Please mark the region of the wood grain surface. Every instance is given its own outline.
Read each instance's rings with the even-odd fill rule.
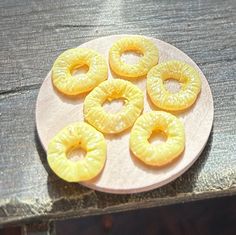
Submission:
[[[90,188],[103,192],[124,194],[142,192],[157,188],[166,184],[172,181],[182,174],[196,161],[207,142],[212,127],[214,110],[212,94],[207,80],[202,72],[196,64],[185,54],[173,46],[160,40],[153,38],[148,38],[155,44],[159,51],[159,63],[174,59],[188,63],[198,71],[202,84],[200,93],[196,101],[189,109],[177,112],[171,112],[175,115],[184,123],[186,140],[184,150],[177,160],[165,167],[159,168],[151,167],[144,164],[137,160],[130,150],[129,146],[130,132],[130,128],[127,130],[115,135],[104,135],[107,146],[107,157],[105,166],[101,174],[93,180],[81,183]],[[83,112],[83,104],[86,93],[76,98],[72,98],[61,94],[53,88],[51,77],[51,72],[49,72],[40,89],[36,104],[36,127],[43,147],[46,151],[50,140],[63,128],[68,124],[79,121],[84,121]],[[124,35],[112,35],[114,36],[103,37],[84,43],[79,47],[90,48],[98,52],[104,56],[108,62],[109,50],[116,41],[124,37]],[[137,86],[143,91],[144,97],[144,107],[143,114],[154,110],[160,110],[150,101],[146,91],[146,76],[137,80],[132,79],[131,82]],[[114,100],[110,106],[105,110],[113,114],[120,101]],[[114,74],[109,67],[108,72],[108,79],[125,78]],[[126,54],[126,62],[131,64],[135,62],[136,57],[128,57],[128,59]]]
[[[234,0],[224,1],[219,0],[213,1],[144,1],[140,0],[134,1],[53,1],[1,0],[0,5],[0,68],[0,127],[1,131],[0,150],[0,224],[30,220],[48,219],[98,214],[147,207],[232,194],[236,194],[236,151],[235,147],[236,137],[236,60],[235,56],[236,46],[236,4]],[[68,184],[55,177],[49,169],[45,159],[45,154],[39,142],[35,129],[35,104],[39,88],[56,57],[67,48],[75,47],[89,40],[109,34],[140,34],[154,37],[170,43],[188,54],[199,66],[207,78],[213,93],[214,105],[214,126],[207,145],[199,159],[189,171],[172,183],[154,191],[132,195],[111,195],[97,192],[75,184]]]

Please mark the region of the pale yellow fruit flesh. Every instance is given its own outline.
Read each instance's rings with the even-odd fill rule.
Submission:
[[[183,152],[185,144],[185,139],[184,126],[182,122],[178,118],[171,114],[166,112],[160,111],[154,111],[147,113],[145,113],[138,118],[135,123],[131,131],[130,138],[130,148],[133,153],[137,158],[143,162],[148,165],[155,166],[163,166],[170,163],[175,159]],[[166,134],[167,138],[166,142],[156,145],[149,143],[148,139],[149,139],[154,130],[160,130]]]
[[[175,111],[187,109],[189,107],[194,103],[201,89],[201,81],[200,76],[197,70],[184,62],[175,60],[171,60],[159,64],[150,70],[147,75],[147,91],[150,98],[155,105],[160,108],[166,110],[170,110]],[[169,79],[175,79],[180,83],[181,87],[180,91],[176,93],[173,93],[167,90],[164,85],[164,81]]]
[[[144,103],[144,96],[142,91],[138,87],[127,81],[119,79],[111,79],[103,82],[91,92],[85,98],[83,111],[85,120],[95,127],[98,130],[104,133],[118,133],[123,131],[133,125],[135,121],[141,113],[143,109]],[[118,99],[119,98],[124,98],[124,104],[122,108],[119,112],[115,113],[110,113],[105,111],[102,105],[106,100]]]
[[[122,76],[130,78],[137,78],[146,75],[149,70],[158,63],[158,49],[155,45],[151,40],[141,36],[129,36],[121,39],[115,42],[110,49],[109,54],[109,62],[110,66],[115,73]],[[142,55],[137,63],[133,65],[128,64],[121,60],[121,55],[125,52],[129,52],[127,51],[136,52]]]
[[[69,125],[65,127],[56,134],[51,140],[48,146],[47,154],[47,158],[49,165],[56,175],[57,175],[64,180],[70,182],[75,182],[86,181],[91,179],[97,176],[102,170],[104,166],[106,159],[106,143],[103,135],[94,128],[88,124],[83,122],[77,122]],[[81,160],[76,161],[72,161],[68,159],[67,155],[70,150],[76,147],[80,147],[87,152],[86,156]]]
[[[53,65],[52,70],[52,81],[54,86],[62,93],[68,95],[77,95],[91,90],[103,81],[107,79],[108,75],[108,70],[107,63],[105,59],[102,55],[91,49],[83,48],[74,48],[66,51],[61,54],[56,60]],[[88,66],[89,70],[84,74],[71,75],[74,69],[84,65]]]

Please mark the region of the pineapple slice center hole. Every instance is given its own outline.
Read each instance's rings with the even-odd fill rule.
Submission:
[[[80,161],[84,159],[86,155],[86,151],[83,148],[79,147],[74,147],[70,149],[69,150],[67,153],[67,158],[72,161],[75,162]]]
[[[126,51],[124,52],[123,52],[121,56],[121,60],[125,63],[131,65],[137,64],[142,56],[143,56],[142,53],[134,51]]]
[[[120,98],[118,98],[116,99],[108,100],[108,99],[103,103],[103,107],[105,111],[111,113],[115,113],[119,112],[122,108],[124,104],[124,99]]]
[[[76,66],[72,69],[71,74],[73,76],[85,74],[88,72],[89,68],[89,66],[87,65],[78,65],[80,66]]]
[[[164,85],[167,90],[172,93],[178,93],[180,91],[181,87],[180,81],[179,83],[176,79],[169,78],[171,79],[168,79],[164,81]]]
[[[162,144],[160,143],[165,143],[167,139],[167,137],[164,131],[160,130],[155,130],[155,132],[154,130],[148,140],[150,144],[155,145]]]

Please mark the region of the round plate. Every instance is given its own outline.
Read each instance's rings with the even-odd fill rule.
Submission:
[[[120,194],[141,192],[153,189],[161,186],[175,179],[182,174],[196,161],[203,149],[206,143],[210,133],[213,121],[213,100],[210,88],[205,77],[197,65],[183,52],[171,45],[155,38],[148,38],[155,43],[159,50],[159,63],[167,60],[174,59],[184,61],[196,68],[200,74],[202,82],[202,88],[197,100],[194,105],[184,112],[175,112],[174,114],[184,121],[186,136],[186,143],[185,150],[181,156],[174,162],[166,167],[158,168],[148,167],[134,157],[130,151],[129,146],[129,139],[130,129],[122,133],[114,135],[105,135],[107,146],[107,160],[104,168],[101,174],[93,180],[81,183],[90,188],[101,191]],[[36,123],[39,136],[45,151],[50,139],[61,129],[69,123],[79,121],[83,121],[83,102],[86,94],[71,98],[63,95],[56,91],[53,86],[51,80],[51,72],[49,72],[40,89],[37,100],[36,109]],[[83,44],[80,47],[92,48],[102,54],[108,59],[108,55],[109,49],[115,41],[126,35],[116,35],[96,39]],[[142,89],[145,95],[145,104],[143,113],[152,110],[158,110],[151,102],[146,93],[146,77],[131,81]],[[117,78],[118,76],[113,74],[109,69],[109,79]],[[135,57],[129,57],[129,63]]]

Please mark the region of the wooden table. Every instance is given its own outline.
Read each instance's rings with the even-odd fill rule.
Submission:
[[[236,60],[235,54],[236,48],[236,4],[235,0],[227,1],[181,1],[169,3],[165,1],[81,1],[31,1],[1,0],[0,5],[0,33],[1,37],[0,64],[1,83],[0,88],[0,123],[1,135],[0,144],[1,148],[0,163],[0,224],[15,223],[83,216],[150,207],[213,197],[236,194]],[[189,171],[173,182],[161,188],[149,192],[130,195],[114,195],[93,191],[77,184],[69,184],[62,181],[51,172],[46,161],[46,156],[39,142],[35,127],[35,103],[39,89],[55,58],[65,49],[75,47],[89,40],[106,35],[123,34],[141,34],[157,38],[172,44],[188,54],[200,67],[208,80],[213,93],[215,110],[213,129],[206,147],[199,159]]]

